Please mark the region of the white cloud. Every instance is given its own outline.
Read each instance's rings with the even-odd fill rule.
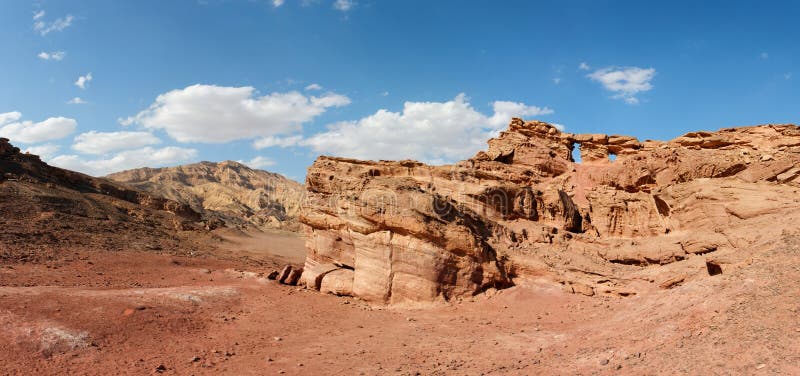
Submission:
[[[785,73],[783,76],[785,80],[791,80],[792,78],[792,73]]]
[[[552,109],[545,107],[529,106],[523,103],[504,101],[495,101],[493,104],[494,115],[489,120],[489,124],[496,130],[504,128],[510,121],[514,117],[532,117],[544,115],[549,115],[555,113]]]
[[[274,7],[279,7],[283,5],[285,1],[286,0],[273,0],[272,3]]]
[[[72,148],[77,151],[86,154],[100,155],[109,153],[114,151],[135,149],[147,146],[157,144],[161,142],[157,137],[148,132],[129,132],[125,131],[113,132],[104,132],[90,131],[76,136]]]
[[[31,146],[25,149],[24,152],[37,155],[44,159],[48,159],[56,153],[60,148],[57,144],[43,144],[41,145]]]
[[[466,158],[485,147],[486,139],[505,127],[513,116],[533,116],[554,113],[550,109],[526,105],[522,103],[499,101],[493,103],[494,115],[490,117],[475,110],[470,104],[465,94],[460,94],[452,100],[445,102],[405,102],[402,112],[392,112],[384,109],[359,120],[335,123],[329,126],[327,131],[316,134],[302,141],[301,145],[309,146],[315,151],[340,156],[367,159],[401,159],[412,158],[434,163],[439,163]]]
[[[552,79],[555,85],[556,83],[556,85],[560,84],[561,80],[561,78],[557,77]]]
[[[52,117],[40,122],[35,123],[31,121],[18,121],[21,117],[21,113],[17,112],[6,113],[0,114],[0,137],[5,137],[15,142],[26,144],[31,144],[60,139],[65,137],[74,131],[77,126],[77,122],[73,119],[62,117]]]
[[[581,62],[578,67],[579,70],[587,70],[587,71],[591,69],[589,65],[585,62]]]
[[[323,88],[321,85],[314,83],[311,84],[305,87],[305,90],[308,91],[315,91],[322,90]]]
[[[275,161],[271,159],[262,156],[258,156],[248,161],[239,161],[237,162],[242,163],[254,169],[263,169],[263,168],[275,165]]]
[[[356,4],[354,1],[350,0],[336,0],[333,5],[334,8],[340,11],[345,12],[346,12],[353,8]]]
[[[657,71],[653,68],[627,67],[608,67],[598,70],[586,76],[591,79],[602,84],[605,89],[615,93],[613,98],[622,100],[629,104],[637,104],[640,100],[635,96],[639,93],[648,91],[653,88],[651,82]]]
[[[33,26],[34,30],[44,36],[54,31],[62,31],[71,25],[74,18],[73,16],[68,14],[65,17],[59,18],[51,22],[44,21],[45,11],[41,10],[34,13],[33,18]]]
[[[75,97],[66,102],[68,104],[87,104],[88,102],[79,97]]]
[[[81,76],[76,80],[74,84],[78,87],[82,89],[85,89],[86,85],[93,79],[92,74],[90,71],[89,73],[83,76]]]
[[[301,140],[302,142],[302,136],[298,135],[287,137],[278,137],[272,136],[261,138],[257,140],[252,144],[255,149],[262,149],[271,147],[276,146],[284,148],[293,146],[298,145]]]
[[[15,112],[1,113],[0,114],[0,125],[19,120],[20,119],[22,115],[20,112],[14,111]]]
[[[384,97],[388,96],[391,94],[387,91],[385,91],[380,94],[380,95]]]
[[[44,52],[40,52],[37,56],[41,59],[43,60],[47,60],[62,61],[66,54],[64,51],[56,51],[48,53],[43,51]]]
[[[759,56],[760,56],[761,59],[765,60],[769,58],[769,54],[766,52],[761,52]]]
[[[557,129],[563,132],[566,128],[563,124],[555,123],[550,123]]]
[[[194,149],[183,148],[171,146],[157,149],[150,147],[145,147],[141,149],[123,151],[110,158],[90,160],[85,159],[76,155],[61,155],[51,159],[47,162],[53,165],[59,167],[82,172],[95,176],[102,176],[114,172],[143,167],[158,167],[177,164],[191,161],[197,158],[198,152]]]
[[[299,131],[303,124],[310,121],[331,107],[341,107],[350,103],[350,98],[331,92],[318,96],[306,96],[298,92],[274,93],[258,97],[254,87],[225,87],[209,85],[194,85],[183,89],[174,90],[158,96],[152,105],[135,116],[120,120],[123,125],[139,124],[149,129],[163,129],[173,138],[180,142],[222,143],[235,140],[274,136]]]

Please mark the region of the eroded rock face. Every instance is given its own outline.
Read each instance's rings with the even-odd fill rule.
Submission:
[[[800,129],[793,125],[770,125],[725,129],[715,132],[692,132],[668,142],[640,141],[632,137],[565,133],[546,123],[513,119],[508,130],[488,142],[488,149],[467,160],[446,166],[428,166],[415,161],[375,162],[321,156],[309,170],[306,183],[307,195],[300,219],[306,228],[308,253],[302,283],[311,288],[358,296],[372,302],[388,304],[445,300],[472,295],[485,289],[507,286],[527,278],[543,278],[562,283],[567,291],[591,295],[630,295],[649,288],[676,285],[668,281],[707,277],[706,260],[731,266],[745,261],[765,238],[778,235],[788,224],[780,222],[781,213],[797,209],[800,153]],[[571,152],[579,146],[582,163],[574,163]]]

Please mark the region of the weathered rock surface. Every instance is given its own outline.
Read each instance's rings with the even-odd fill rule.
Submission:
[[[226,161],[218,163],[207,162],[164,168],[142,168],[110,174],[109,179],[188,205],[194,210],[207,216],[216,217],[230,226],[253,226],[259,229],[283,229],[295,231],[299,230],[300,226],[296,218],[303,192],[302,185],[279,174],[250,168],[240,163],[232,161]]]
[[[725,129],[715,132],[692,132],[670,141],[640,141],[632,137],[565,133],[546,123],[513,119],[508,129],[489,141],[488,149],[467,160],[445,166],[429,166],[413,161],[363,161],[322,156],[310,167],[306,183],[307,195],[300,219],[307,232],[307,258],[302,283],[309,287],[344,294],[352,281],[352,294],[371,302],[386,304],[447,300],[513,284],[520,279],[543,278],[563,284],[568,291],[589,295],[633,295],[648,289],[667,288],[695,278],[710,278],[706,262],[722,265],[721,270],[743,264],[768,239],[780,236],[783,230],[794,225],[780,221],[784,214],[799,209],[800,129],[794,125],[767,125]],[[572,151],[580,147],[581,163],[573,162]]]

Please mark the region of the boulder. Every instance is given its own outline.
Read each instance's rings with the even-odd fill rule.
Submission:
[[[320,287],[320,292],[343,296],[352,296],[353,294],[354,271],[349,269],[337,269],[326,274],[322,279]]]
[[[292,272],[293,269],[291,265],[286,265],[280,273],[278,278],[278,282],[283,283],[285,284],[287,280]]]

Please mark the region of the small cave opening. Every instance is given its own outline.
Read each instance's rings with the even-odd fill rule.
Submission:
[[[574,163],[580,163],[582,162],[581,155],[581,144],[579,143],[573,143],[571,153],[571,158]]]
[[[720,265],[716,262],[712,261],[706,261],[706,265],[708,274],[711,276],[722,274],[722,269]]]

